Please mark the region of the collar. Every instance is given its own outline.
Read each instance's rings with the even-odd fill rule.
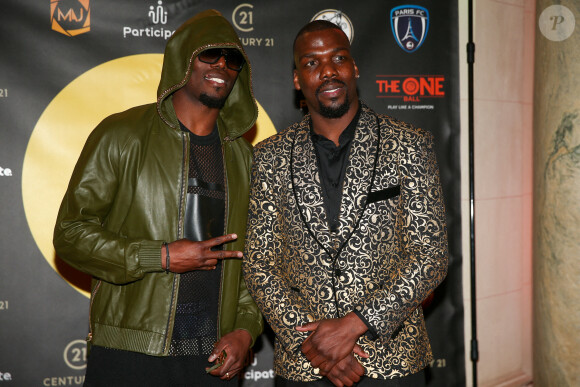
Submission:
[[[217,123],[211,133],[205,136],[200,136],[195,134],[191,131],[179,120],[179,124],[182,131],[189,134],[190,140],[193,143],[199,145],[207,145],[212,144],[217,141],[219,141],[219,133]]]
[[[359,102],[359,107],[356,114],[348,125],[343,131],[339,137],[339,147],[341,147],[348,143],[354,138],[357,124],[361,113],[362,108],[362,104]],[[311,138],[314,143],[321,141],[330,141],[325,136],[315,133],[313,129],[312,121],[310,118],[309,122],[309,126],[310,134]]]

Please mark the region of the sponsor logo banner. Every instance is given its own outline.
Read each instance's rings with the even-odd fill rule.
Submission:
[[[0,177],[8,177],[12,176],[12,170],[9,168],[4,168],[0,166]]]
[[[123,26],[122,30],[123,38],[133,37],[142,38],[140,37],[151,38],[161,38],[166,40],[171,37],[175,30],[173,30],[162,27],[168,23],[168,12],[162,0],[158,0],[155,5],[150,5],[147,14],[148,22],[152,25],[145,27]]]
[[[350,43],[352,44],[354,37],[354,31],[353,24],[349,17],[346,14],[339,10],[333,9],[326,9],[321,11],[320,11],[314,15],[311,21],[318,20],[325,20],[333,23],[340,27],[345,33],[349,39]]]
[[[403,5],[393,8],[390,13],[391,27],[395,39],[397,43],[405,52],[410,53],[415,52],[424,42],[428,32],[429,26],[429,13],[427,9],[423,7],[414,5]]]
[[[90,31],[90,11],[89,0],[77,0],[73,1],[67,0],[54,0],[50,2],[51,22],[51,29],[70,37],[85,33]]]
[[[443,98],[445,95],[445,76],[441,75],[378,75],[376,81],[378,92],[377,98],[394,98],[401,99],[405,102],[419,102],[425,98]]]
[[[0,381],[12,381],[12,375],[8,372],[0,372]]]

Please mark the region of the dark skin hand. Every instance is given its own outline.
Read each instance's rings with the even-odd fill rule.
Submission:
[[[354,353],[364,358],[369,357],[356,342],[360,336],[366,332],[368,328],[358,317],[357,315],[351,312],[343,317],[335,319],[328,319],[317,321],[296,327],[297,330],[303,332],[312,332],[302,344],[302,352],[310,362],[313,367],[320,369],[320,374],[326,376],[331,372],[336,365],[348,356]]]
[[[168,244],[170,258],[169,271],[176,273],[183,273],[195,270],[211,270],[215,269],[219,259],[234,258],[242,258],[243,255],[241,251],[227,251],[223,250],[211,251],[212,248],[237,239],[237,234],[229,234],[217,237],[204,241],[196,242],[185,239],[175,241]],[[166,270],[166,250],[164,246],[161,249],[161,256],[162,268]]]
[[[335,365],[326,376],[334,385],[340,387],[347,386],[351,386],[358,382],[365,372],[364,368],[352,353],[351,353]]]
[[[228,380],[237,375],[244,367],[249,354],[249,350],[252,340],[251,336],[247,330],[237,329],[225,335],[215,344],[212,352],[208,359],[209,362],[216,361],[222,351],[225,351],[227,355],[223,364],[223,365],[209,372],[212,375],[219,377],[224,380]]]

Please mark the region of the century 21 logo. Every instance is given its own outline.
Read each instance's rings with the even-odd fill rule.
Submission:
[[[90,31],[90,13],[89,0],[51,0],[50,6],[51,12],[51,28],[58,32],[71,37]]]

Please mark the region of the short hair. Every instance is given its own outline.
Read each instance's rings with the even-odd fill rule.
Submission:
[[[310,22],[301,28],[297,34],[294,40],[293,45],[293,50],[295,50],[296,43],[299,38],[303,35],[310,32],[325,30],[330,29],[335,29],[340,31],[348,38],[342,29],[337,25],[327,20],[315,20]]]

